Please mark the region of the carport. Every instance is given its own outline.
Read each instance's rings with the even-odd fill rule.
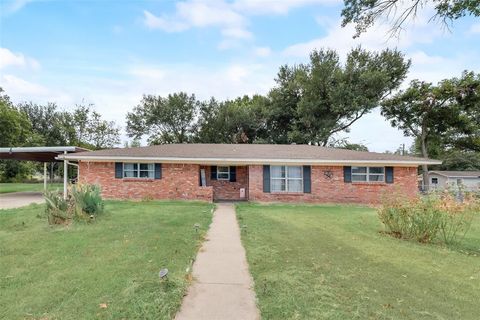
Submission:
[[[47,163],[52,162],[57,162],[62,161],[57,159],[57,156],[61,154],[76,153],[90,150],[74,146],[60,146],[56,147],[14,147],[0,148],[0,159],[43,162],[44,164],[44,191],[47,187]],[[69,162],[68,160],[63,160],[64,166],[63,173],[64,171],[63,184],[63,194],[65,199],[67,197],[68,175],[68,165],[78,166],[77,164]]]

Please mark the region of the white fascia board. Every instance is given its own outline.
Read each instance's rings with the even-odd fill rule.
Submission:
[[[94,162],[150,162],[173,163],[216,165],[222,164],[227,165],[260,165],[264,164],[289,165],[358,165],[401,166],[417,166],[427,164],[441,164],[441,161],[433,160],[406,161],[400,160],[338,160],[304,159],[249,159],[241,158],[237,159],[233,158],[190,158],[158,157],[131,157],[91,156],[80,156],[75,154],[59,155],[56,159],[63,160],[63,159],[72,160]]]

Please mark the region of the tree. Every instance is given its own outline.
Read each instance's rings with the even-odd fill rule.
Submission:
[[[439,132],[435,135],[431,135],[427,144],[427,151],[429,156],[435,158],[445,160],[449,157],[449,167],[457,167],[453,162],[456,159],[460,160],[460,156],[452,156],[452,151],[456,155],[465,154],[466,157],[474,158],[476,157],[470,157],[470,153],[480,152],[480,75],[470,72],[464,72],[461,77],[443,80],[437,85],[437,90],[445,96],[449,97],[448,105],[450,109],[449,125],[444,132]],[[420,152],[421,149],[421,141],[417,138],[415,141],[415,145]]]
[[[440,85],[443,91],[449,94],[451,98],[450,104],[454,107],[454,111],[458,113],[458,119],[455,125],[449,128],[450,129],[441,136],[442,143],[446,148],[467,151],[480,152],[480,74],[464,71],[460,77],[456,78],[443,80]]]
[[[22,113],[17,110],[7,95],[2,92],[4,92],[2,88],[0,88],[0,147],[17,147],[27,145],[35,145],[38,137],[33,134],[32,130],[32,126],[28,118]],[[24,161],[8,160],[0,160],[0,180],[5,182],[28,177],[32,172],[34,168],[32,164]]]
[[[267,98],[255,94],[252,98],[245,96],[241,98],[219,102],[212,98],[209,102],[203,103],[200,109],[200,118],[197,125],[198,129],[195,141],[205,143],[254,143],[258,141],[264,133],[265,126],[264,109]]]
[[[92,145],[94,149],[112,148],[116,145],[120,143],[119,133],[119,129],[116,125],[114,121],[108,121],[102,119],[100,114],[94,111],[93,111],[89,120],[88,133],[88,143]]]
[[[343,18],[342,25],[343,27],[352,22],[355,26],[356,33],[354,37],[357,37],[375,24],[378,20],[386,18],[391,24],[390,34],[394,35],[399,33],[408,20],[415,18],[419,10],[424,9],[429,3],[435,6],[435,14],[431,20],[440,19],[446,25],[454,20],[458,19],[467,15],[480,16],[480,0],[409,0],[405,1],[397,0],[344,0],[345,6],[341,14]]]
[[[438,168],[441,170],[456,170],[460,171],[469,170],[480,170],[480,153],[468,151],[451,150],[446,152],[442,155],[443,164]]]
[[[411,62],[406,61],[401,53],[395,50],[385,50],[381,52],[369,52],[360,48],[356,48],[347,55],[346,62],[342,65],[336,51],[328,50],[313,51],[310,57],[310,63],[291,67],[285,66],[281,67],[276,81],[277,85],[269,94],[270,101],[267,118],[267,130],[270,134],[268,141],[274,143],[291,143],[327,145],[329,140],[334,134],[344,131],[348,131],[350,126],[371,110],[379,105],[380,101],[400,85],[405,77]]]
[[[434,86],[430,83],[413,80],[407,89],[399,92],[394,96],[382,102],[382,115],[386,117],[390,122],[392,126],[403,130],[404,135],[416,138],[419,144],[421,155],[425,158],[429,157],[428,147],[430,140],[443,134],[453,127],[458,126],[459,122],[459,114],[458,105],[453,102],[453,95],[449,86]],[[428,185],[428,165],[422,165],[424,185]]]
[[[124,148],[129,148],[140,147],[141,145],[141,143],[139,139],[133,139],[130,141],[124,141]]]
[[[27,117],[23,113],[19,112],[11,102],[9,97],[3,93],[3,90],[0,86],[0,147],[12,147],[24,145],[26,142],[31,140],[32,132],[32,125]]]
[[[65,123],[65,115],[60,112],[56,104],[50,103],[44,106],[30,102],[19,104],[17,107],[19,111],[26,115],[32,125],[32,131],[40,137],[39,145],[50,146],[55,146],[68,145],[69,141]]]
[[[195,130],[195,120],[197,116],[200,102],[196,100],[195,96],[180,91],[180,93],[169,94],[166,98],[159,96],[145,95],[140,104],[133,109],[133,111],[127,114],[127,132],[129,136],[139,139],[144,135],[148,135],[149,144],[175,143],[184,143],[192,140]]]
[[[113,121],[103,120],[100,114],[92,110],[95,105],[76,105],[74,110],[71,112],[60,110],[56,104],[52,103],[45,105],[40,105],[30,102],[19,105],[18,109],[25,114],[33,125],[32,129],[37,135],[41,137],[41,145],[51,146],[66,145],[74,145],[92,149],[111,148],[120,142],[119,135],[119,129]]]
[[[331,142],[328,146],[333,148],[348,149],[346,150],[362,151],[367,152],[369,151],[367,146],[361,143],[351,143],[347,141],[349,140],[343,139],[339,139],[341,140],[336,140]]]

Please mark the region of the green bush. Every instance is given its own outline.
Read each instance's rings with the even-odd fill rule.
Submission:
[[[99,186],[93,185],[79,185],[71,188],[70,195],[66,201],[60,192],[45,192],[44,196],[46,201],[46,211],[49,224],[68,224],[74,219],[76,220],[91,221],[104,211],[104,204]]]
[[[103,200],[101,196],[101,191],[99,186],[95,185],[84,185],[79,185],[72,187],[71,194],[74,203],[75,213],[75,217],[79,219],[87,219],[93,218],[104,212],[104,204]]]
[[[398,238],[411,239],[425,243],[429,243],[437,240],[447,244],[458,242],[463,238],[470,227],[474,216],[480,210],[480,205],[479,200],[472,195],[464,195],[462,200],[458,199],[449,191],[441,193],[433,193],[426,195],[413,198],[407,198],[396,195],[392,195],[383,199],[382,204],[378,210],[378,215],[380,220],[385,226],[387,233]]]
[[[49,224],[67,224],[71,221],[72,217],[72,212],[70,208],[69,202],[63,198],[63,194],[57,191],[46,191],[44,194],[46,205],[46,210],[45,210]]]

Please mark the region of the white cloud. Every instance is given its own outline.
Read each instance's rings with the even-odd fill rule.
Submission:
[[[469,33],[472,34],[480,34],[480,23],[477,23],[472,25],[471,26],[469,30]]]
[[[176,9],[173,14],[167,15],[157,16],[148,11],[144,11],[144,23],[150,28],[163,30],[167,32],[177,32],[186,30],[195,27],[201,28],[205,27],[238,28],[246,24],[246,20],[242,15],[234,11],[229,4],[221,1],[202,2],[195,0],[176,3]]]
[[[266,93],[272,85],[276,69],[270,66],[260,64],[242,63],[239,62],[230,64],[213,67],[203,67],[187,64],[183,65],[147,66],[136,66],[128,68],[128,72],[131,76],[128,80],[124,81],[120,88],[117,87],[106,90],[110,92],[116,91],[140,96],[145,93],[159,94],[161,95],[179,91],[184,91],[197,94],[200,99],[207,99],[214,96],[220,99],[232,98],[245,94]],[[155,77],[156,81],[152,81]]]
[[[221,32],[223,36],[231,38],[244,39],[250,39],[253,37],[252,33],[242,28],[237,27],[233,27],[231,28],[227,28],[222,30]]]
[[[0,69],[11,67],[30,68],[28,69],[39,70],[40,66],[39,62],[32,58],[27,57],[20,53],[14,53],[6,48],[0,48]]]
[[[276,66],[247,63],[239,61],[231,64],[209,67],[187,64],[150,65],[137,63],[118,71],[119,77],[115,79],[95,77],[84,78],[76,76],[71,78],[65,74],[61,74],[55,77],[56,83],[38,82],[33,82],[11,75],[0,76],[0,84],[14,102],[31,101],[39,103],[56,102],[62,107],[71,108],[77,103],[93,103],[105,119],[113,120],[124,127],[126,113],[139,103],[143,94],[167,95],[171,93],[182,91],[196,94],[198,99],[206,100],[213,96],[219,99],[232,99],[242,95],[265,94],[273,85],[273,81],[276,71]]]
[[[301,57],[306,57],[314,49],[326,48],[335,49],[341,56],[345,56],[348,51],[352,48],[360,45],[364,48],[370,50],[381,50],[387,47],[395,47],[404,50],[408,49],[417,44],[428,44],[433,42],[440,37],[448,37],[452,35],[442,28],[440,23],[431,20],[431,17],[435,15],[435,10],[427,4],[412,20],[408,20],[398,36],[392,36],[391,32],[391,26],[386,19],[380,19],[379,22],[360,35],[360,37],[354,39],[355,31],[354,25],[350,24],[345,27],[341,27],[341,19],[332,20],[330,17],[317,16],[316,20],[318,24],[326,29],[326,35],[309,41],[291,45],[284,50],[284,54],[288,56]],[[401,2],[396,12],[401,12],[401,6],[408,6],[407,2]]]
[[[136,77],[141,78],[153,80],[160,80],[165,79],[165,77],[166,73],[162,70],[158,68],[150,66],[135,66],[130,69],[130,74]]]
[[[430,55],[422,51],[416,51],[407,55],[412,61],[412,66],[411,66],[407,81],[403,84],[404,86],[408,85],[408,81],[414,79],[418,79],[434,83],[436,83],[446,78],[459,77],[463,70],[480,70],[480,62],[476,53],[469,53],[461,52],[448,57],[436,55]]]
[[[11,13],[13,13],[20,10],[24,7],[29,3],[35,1],[33,0],[12,0],[14,1],[9,1],[9,3],[7,3],[6,10],[6,12]]]
[[[247,14],[254,14],[258,15],[265,14],[286,14],[292,9],[309,5],[329,5],[340,4],[344,2],[341,0],[283,0],[279,1],[265,0],[238,0],[233,3],[233,7],[237,10],[243,12]]]
[[[352,143],[361,143],[366,145],[370,151],[376,152],[395,151],[401,144],[405,144],[407,149],[412,144],[413,140],[411,137],[405,137],[401,131],[395,128],[391,127],[390,123],[381,115],[380,108],[376,108],[369,113],[365,115],[351,126],[349,133],[343,132],[336,135],[336,138],[345,138]],[[375,130],[371,130],[374,126]]]
[[[256,47],[254,50],[254,54],[259,57],[267,57],[271,55],[272,51],[270,48],[271,47]]]
[[[188,25],[173,20],[166,17],[158,17],[149,12],[145,10],[144,13],[144,24],[151,29],[161,29],[167,32],[177,32],[182,31],[188,29]]]
[[[14,101],[18,102],[27,101],[33,101],[41,103],[52,102],[56,102],[60,104],[72,104],[72,100],[71,97],[63,92],[51,90],[45,86],[32,82],[26,80],[10,74],[5,74],[0,77],[0,85],[10,97],[12,97]]]
[[[335,49],[341,56],[345,56],[348,51],[352,48],[360,45],[364,48],[370,50],[380,50],[389,47],[396,47],[402,49],[406,49],[417,43],[430,43],[436,38],[440,36],[441,32],[434,26],[428,26],[418,29],[408,29],[398,37],[393,38],[388,35],[389,28],[384,25],[377,26],[370,29],[358,38],[352,39],[355,32],[354,27],[350,25],[342,28],[339,20],[327,29],[327,33],[324,37],[318,38],[305,42],[292,45],[286,48],[283,52],[286,56],[306,57],[314,49],[326,48]]]
[[[169,33],[180,32],[193,28],[202,28],[213,27],[220,28],[224,40],[218,45],[219,49],[227,49],[237,47],[241,41],[253,39],[252,33],[247,30],[247,21],[245,17],[233,9],[231,4],[219,0],[204,2],[196,0],[190,0],[176,3],[174,13],[157,16],[148,11],[144,10],[144,24],[151,29],[159,29]]]
[[[413,61],[413,63],[421,65],[442,65],[447,62],[447,59],[443,57],[437,55],[433,56],[427,54],[423,51],[416,51],[412,53],[407,56]]]
[[[24,95],[40,96],[45,95],[49,92],[47,88],[42,86],[25,80],[12,75],[7,74],[2,76],[1,81],[2,85],[5,89],[8,94],[19,95],[19,94]]]

